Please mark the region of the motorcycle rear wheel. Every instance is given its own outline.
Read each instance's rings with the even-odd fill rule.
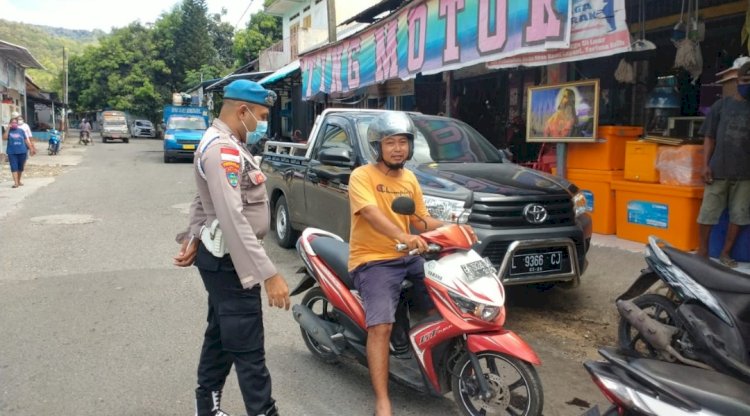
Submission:
[[[487,380],[493,395],[491,399],[484,401],[479,396],[479,385],[468,353],[464,353],[457,361],[452,373],[452,388],[454,398],[462,414],[466,416],[495,415],[504,415],[508,414],[528,416],[537,416],[542,414],[543,406],[543,393],[541,381],[533,366],[516,358],[497,352],[485,351],[476,354],[482,368],[482,376]]]
[[[632,300],[635,305],[649,314],[654,319],[663,324],[673,326],[678,326],[678,319],[676,310],[677,306],[674,302],[664,296],[657,294],[650,293],[639,296]],[[618,343],[621,348],[638,354],[647,358],[661,358],[656,350],[650,345],[646,341],[640,334],[625,318],[621,317],[618,326]],[[680,348],[675,341],[673,345],[679,352]]]
[[[325,296],[321,288],[316,286],[310,289],[303,298],[302,305],[308,307],[315,315],[324,320],[331,322],[337,322],[333,315],[333,307]],[[339,361],[338,356],[332,351],[326,347],[320,344],[306,331],[300,327],[301,333],[306,346],[316,358],[328,364],[333,364]]]

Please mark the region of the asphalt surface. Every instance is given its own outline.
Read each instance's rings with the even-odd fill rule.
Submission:
[[[136,139],[127,144],[110,143],[81,148],[66,144],[62,151],[80,155],[80,161],[10,205],[5,182],[0,182],[0,318],[0,415],[192,415],[196,365],[205,324],[206,297],[197,270],[175,268],[171,262],[178,249],[173,236],[187,225],[187,208],[195,190],[190,163],[163,164],[160,140]],[[633,280],[644,263],[640,255],[612,248],[592,248],[589,257],[591,264],[580,288],[570,291],[558,290],[512,289],[508,291],[508,325],[530,343],[544,362],[538,369],[543,381],[546,415],[580,415],[588,405],[607,403],[581,366],[583,360],[596,358],[596,347],[615,340],[613,297]],[[274,395],[284,415],[372,415],[368,370],[351,361],[329,366],[315,360],[306,349],[290,312],[265,308],[267,362],[273,378]],[[396,415],[458,415],[453,399],[427,397],[392,382],[391,391]],[[292,287],[300,279],[293,274],[301,264],[294,251],[279,249],[270,236],[266,249]],[[225,387],[224,408],[235,415],[243,409],[234,374]]]

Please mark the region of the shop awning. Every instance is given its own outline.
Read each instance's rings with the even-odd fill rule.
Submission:
[[[19,65],[26,68],[41,69],[45,69],[26,48],[0,40],[0,56],[5,56],[12,61],[16,62]]]
[[[307,99],[319,92],[328,93],[345,92],[397,78],[405,80],[413,78],[419,73],[429,75],[520,55],[569,48],[571,35],[571,21],[577,13],[572,6],[572,0],[557,0],[522,2],[508,2],[508,8],[491,7],[490,2],[466,2],[465,7],[458,9],[457,2],[441,8],[441,0],[413,0],[405,6],[354,35],[305,54],[300,58],[303,88],[303,96]],[[385,7],[390,2],[381,2]]]
[[[212,84],[205,88],[205,91],[208,92],[222,88],[233,81],[239,79],[247,79],[252,81],[256,81],[272,73],[269,71],[265,71],[261,72],[255,72],[235,74],[231,74],[224,77]]]
[[[271,74],[259,80],[258,83],[262,85],[272,84],[286,78],[296,72],[300,70],[300,63],[299,59],[298,59],[284,66]]]

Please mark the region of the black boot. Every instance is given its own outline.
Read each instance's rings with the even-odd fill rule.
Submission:
[[[196,416],[231,416],[220,409],[220,404],[222,392],[220,391],[209,391],[199,387],[196,390]]]
[[[275,403],[272,399],[272,403],[267,407],[260,413],[253,416],[279,416],[278,408],[276,407]]]

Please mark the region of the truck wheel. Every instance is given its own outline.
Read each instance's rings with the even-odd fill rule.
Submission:
[[[106,137],[102,137],[102,143],[107,143],[107,139]]]
[[[124,139],[123,140],[124,143],[129,143],[129,138],[126,138]]]
[[[168,163],[167,164],[172,162],[172,158],[169,157],[165,154],[164,153],[163,159],[164,163]]]
[[[297,232],[291,226],[289,211],[285,197],[281,196],[276,202],[275,217],[275,232],[279,246],[286,248],[292,248],[295,244],[297,237]]]

